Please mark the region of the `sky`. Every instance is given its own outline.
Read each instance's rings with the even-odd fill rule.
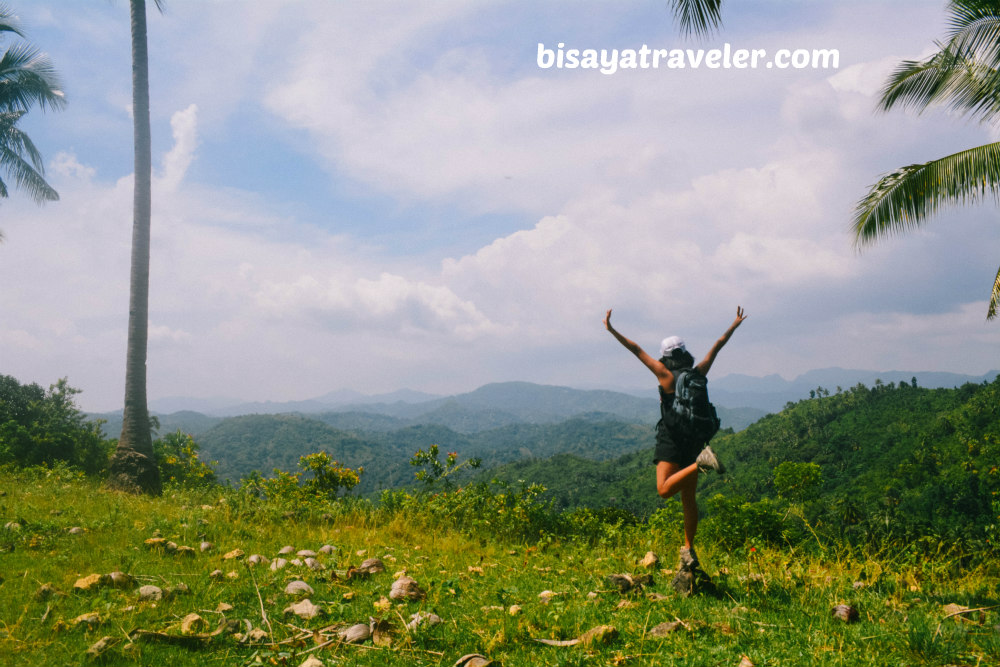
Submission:
[[[1000,324],[984,319],[1000,252],[995,204],[945,208],[918,231],[858,251],[849,230],[854,206],[881,174],[994,140],[998,131],[945,111],[876,113],[878,90],[898,62],[928,56],[947,30],[944,0],[753,0],[723,2],[723,27],[710,37],[684,37],[664,1],[490,1],[166,0],[163,13],[148,5],[154,175],[148,376],[149,400],[175,396],[276,401],[301,400],[344,389],[375,395],[404,388],[446,395],[511,380],[587,388],[651,387],[652,377],[606,332],[601,321],[610,307],[616,328],[655,355],[662,337],[679,334],[698,357],[724,332],[741,304],[749,316],[717,360],[712,374],[780,375],[789,380],[811,369],[833,367],[981,374],[1000,366]],[[62,198],[40,207],[16,190],[0,206],[0,373],[47,387],[65,376],[85,411],[108,411],[121,407],[124,383],[132,195],[131,60],[127,1],[21,0],[11,3],[33,43],[52,57],[69,103],[62,112],[33,112],[20,123],[45,156],[47,178]],[[562,44],[568,50],[715,49],[838,50],[838,67],[620,68],[542,67]]]

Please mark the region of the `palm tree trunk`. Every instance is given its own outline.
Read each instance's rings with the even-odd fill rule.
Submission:
[[[145,0],[130,0],[131,20],[134,136],[134,202],[130,284],[130,293],[124,407],[122,432],[110,465],[109,485],[125,491],[157,494],[161,493],[161,481],[153,452],[146,389],[146,361],[147,355],[151,204],[151,143],[146,17]]]

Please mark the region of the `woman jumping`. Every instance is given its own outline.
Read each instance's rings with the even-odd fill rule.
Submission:
[[[698,510],[696,502],[696,489],[699,470],[723,472],[723,466],[706,442],[698,441],[672,427],[670,420],[662,419],[658,422],[654,462],[657,467],[657,491],[661,497],[668,498],[679,492],[682,501],[685,535],[685,542],[680,551],[681,569],[691,572],[698,569],[699,564],[694,549],[694,542],[698,521]],[[693,368],[706,376],[717,355],[746,317],[742,308],[738,306],[736,317],[724,334],[719,338],[702,361],[695,366],[693,357],[685,348],[683,341],[677,335],[666,338],[661,342],[660,359],[654,359],[638,345],[615,330],[611,324],[611,310],[609,309],[604,320],[605,327],[622,345],[636,356],[658,379],[661,404],[661,415],[669,415],[674,400],[676,373]]]

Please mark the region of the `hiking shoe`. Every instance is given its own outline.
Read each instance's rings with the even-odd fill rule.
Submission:
[[[683,571],[688,571],[692,572],[700,568],[700,564],[697,555],[695,552],[694,548],[680,547],[680,562],[679,569]]]
[[[713,470],[721,475],[726,470],[712,450],[710,446],[705,446],[697,458],[696,463],[700,472],[707,472]]]

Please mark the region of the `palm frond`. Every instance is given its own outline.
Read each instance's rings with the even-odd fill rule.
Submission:
[[[967,150],[926,163],[906,166],[881,178],[856,206],[852,228],[857,246],[868,245],[890,235],[917,228],[944,203],[973,203],[991,196],[995,198],[1000,191],[1000,142]]]
[[[4,3],[0,3],[0,33],[9,32],[16,34],[21,37],[25,36],[20,27],[11,9]]]
[[[42,156],[28,136],[17,128],[16,124],[24,112],[0,112],[0,169],[11,177],[18,188],[24,191],[38,203],[58,200],[60,195],[45,181]],[[9,196],[6,184],[0,179],[0,199]]]
[[[987,320],[991,320],[997,318],[998,309],[1000,306],[1000,269],[998,269],[997,275],[993,286],[987,316]]]
[[[950,19],[950,46],[963,57],[977,59],[994,68],[1000,65],[1000,7],[998,3],[986,0],[953,0],[949,7]]]
[[[47,107],[55,109],[65,106],[65,98],[60,86],[57,74],[48,57],[26,44],[17,44],[6,50],[0,58],[0,110],[25,110],[37,103],[43,110]]]
[[[694,34],[707,35],[715,31],[721,24],[721,0],[671,0],[674,16],[680,27],[683,34],[687,35]]]

